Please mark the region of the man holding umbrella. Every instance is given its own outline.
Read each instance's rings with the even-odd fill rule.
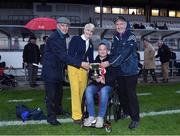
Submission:
[[[62,110],[62,106],[63,86],[63,82],[65,74],[64,68],[65,64],[72,65],[79,68],[82,67],[86,69],[89,69],[89,63],[85,62],[81,62],[81,61],[71,57],[67,54],[66,47],[66,39],[68,35],[68,31],[70,23],[68,19],[64,17],[61,17],[57,19],[57,30],[53,33],[50,36],[47,41],[47,43],[44,52],[43,65],[42,72],[42,76],[45,82],[46,99],[47,115],[47,122],[52,125],[60,125],[60,122],[57,121],[56,115],[58,115]]]

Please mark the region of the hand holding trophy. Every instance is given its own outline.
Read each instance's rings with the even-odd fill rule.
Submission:
[[[91,77],[93,78],[91,79],[97,80],[95,81],[100,82],[104,84],[105,83],[105,79],[104,75],[106,71],[105,72],[105,68],[102,68],[100,65],[100,63],[91,63],[90,66],[91,64],[91,68],[93,72],[93,73]]]
[[[95,81],[99,76],[100,63],[92,63],[90,64],[93,72],[92,77]]]

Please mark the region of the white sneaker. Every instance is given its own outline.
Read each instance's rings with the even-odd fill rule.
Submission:
[[[84,126],[89,127],[94,123],[95,123],[95,118],[93,116],[89,116],[86,120],[85,118],[84,125]]]
[[[98,128],[102,128],[104,124],[104,119],[102,117],[98,117],[97,116],[96,121],[95,127]]]

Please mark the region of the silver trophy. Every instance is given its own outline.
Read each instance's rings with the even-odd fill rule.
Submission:
[[[100,65],[99,63],[93,63],[89,64],[91,65],[93,73],[92,76],[93,79],[97,79],[99,77],[99,73]]]

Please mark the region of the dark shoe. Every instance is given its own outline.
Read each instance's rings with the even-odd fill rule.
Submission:
[[[129,115],[125,113],[121,113],[120,117],[118,118],[122,120],[127,118]]]
[[[138,127],[139,125],[139,121],[131,121],[131,123],[130,123],[128,128],[130,129],[134,129]]]
[[[147,80],[143,80],[144,83],[148,83],[148,81]]]
[[[35,87],[40,86],[37,84],[30,84],[30,87],[34,88]]]
[[[70,113],[64,110],[58,110],[57,112],[56,110],[56,115],[59,115],[70,116]]]
[[[158,81],[158,80],[156,80],[155,82],[157,85]]]
[[[149,83],[156,84],[159,82],[157,81],[152,81]]]
[[[81,125],[79,124],[81,124],[81,120],[79,119],[77,120],[73,120],[73,123]]]
[[[168,83],[168,79],[162,79],[163,84],[164,83]]]
[[[34,86],[36,87],[40,85],[35,83]]]
[[[161,80],[163,83],[167,83],[168,81],[168,79],[163,79]]]
[[[34,84],[30,84],[30,87],[34,88],[35,87]]]
[[[47,120],[48,123],[55,126],[61,125],[61,123],[59,121],[55,120],[49,121]]]

